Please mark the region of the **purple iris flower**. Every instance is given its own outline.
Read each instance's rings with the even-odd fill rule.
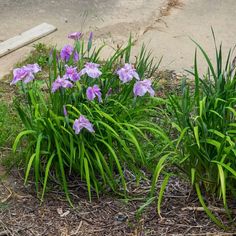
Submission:
[[[19,81],[23,81],[24,83],[28,83],[34,79],[35,78],[34,75],[40,71],[41,71],[41,69],[38,64],[29,64],[20,68],[17,68],[13,70],[13,79],[10,85],[15,84]]]
[[[63,88],[72,88],[73,86],[73,84],[68,80],[67,79],[64,75],[63,78],[58,77],[53,83],[52,86],[52,92],[55,93],[58,89]]]
[[[98,85],[94,85],[93,87],[88,87],[86,92],[87,98],[87,99],[91,101],[95,99],[97,97],[99,102],[103,102],[102,101],[101,95],[102,96],[100,88],[99,89]]]
[[[79,55],[75,50],[74,55],[74,59],[73,57],[74,62],[78,62],[79,60]]]
[[[30,75],[27,70],[24,69],[24,67],[21,68],[17,68],[13,70],[13,79],[11,83],[10,84],[10,85],[15,84],[19,81],[23,80],[25,78],[31,76],[32,78],[32,72]]]
[[[73,40],[77,41],[81,38],[83,34],[80,32],[72,32],[74,33],[70,33],[68,36],[69,39],[73,39]]]
[[[106,93],[106,97],[110,95],[111,95],[112,91],[112,88],[109,88],[108,92]]]
[[[93,36],[93,32],[90,32],[89,38],[89,42],[92,42]]]
[[[66,105],[63,105],[63,112],[65,117],[68,116],[67,109],[66,110]]]
[[[82,115],[80,115],[80,117],[74,121],[73,128],[75,132],[75,134],[79,134],[82,129],[85,128],[90,132],[95,132],[93,128],[93,126],[87,118],[86,118]]]
[[[69,79],[74,82],[78,81],[80,78],[80,76],[78,72],[77,73],[77,68],[75,67],[70,66],[66,65],[65,68],[66,66],[66,71],[65,76],[68,80]]]
[[[94,63],[90,62],[88,62],[85,64],[85,68],[84,68],[80,71],[80,75],[88,74],[87,75],[92,78],[97,78],[103,73],[98,69],[99,65],[99,64]]]
[[[88,52],[89,52],[92,46],[93,32],[90,32],[88,43],[87,48]]]
[[[72,55],[73,51],[73,47],[70,45],[65,45],[62,49],[60,55],[62,60],[67,61],[69,60],[71,55]]]
[[[28,64],[26,67],[29,71],[33,73],[37,73],[41,71],[41,70],[40,66],[36,63],[34,64]]]
[[[70,45],[65,45],[62,49],[60,53],[60,56],[62,60],[66,62],[69,61],[70,58],[73,53],[74,53],[74,61],[77,62],[79,60],[79,56],[77,52],[76,51],[74,52],[74,48]]]
[[[155,94],[155,92],[151,86],[152,84],[151,80],[147,79],[144,79],[146,80],[136,82],[134,86],[133,91],[135,96],[144,96],[147,92],[152,96],[156,95]]]
[[[122,68],[117,71],[117,73],[119,77],[120,80],[124,83],[126,83],[130,81],[134,78],[137,80],[140,80],[139,76],[134,67],[130,64],[126,63]]]

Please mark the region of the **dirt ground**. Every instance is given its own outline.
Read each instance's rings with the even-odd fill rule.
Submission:
[[[151,204],[139,217],[136,212],[145,200],[140,200],[148,191],[150,187],[150,182],[142,182],[138,187],[131,179],[127,188],[140,198],[126,201],[114,196],[107,194],[90,202],[86,199],[84,187],[82,183],[71,183],[70,189],[74,203],[74,208],[70,208],[65,200],[64,195],[57,187],[52,187],[50,191],[46,196],[45,201],[41,204],[34,191],[34,185],[30,182],[25,188],[23,185],[22,170],[15,170],[11,175],[11,181],[3,182],[0,183],[0,235],[28,236],[35,235],[48,235],[52,236],[56,235],[67,236],[77,235],[90,236],[138,236],[171,235],[235,235],[236,229],[233,225],[229,225],[231,228],[224,232],[212,223],[199,206],[196,196],[192,193],[190,188],[187,184],[176,179],[172,179],[169,184],[163,203],[161,217],[156,214],[156,203]],[[222,222],[226,222],[226,217],[222,214],[223,209],[215,203],[214,213],[221,218]]]

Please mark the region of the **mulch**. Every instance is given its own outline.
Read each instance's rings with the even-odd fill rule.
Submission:
[[[150,184],[149,180],[141,181],[138,186],[131,173],[126,174],[128,181],[128,187],[129,195],[134,197],[129,200],[107,193],[99,197],[99,199],[95,198],[90,202],[87,198],[86,191],[83,184],[79,181],[70,183],[70,190],[73,200],[74,208],[70,207],[65,198],[64,194],[60,189],[57,184],[52,184],[50,189],[47,193],[43,203],[40,202],[35,191],[34,184],[30,182],[24,187],[22,175],[24,171],[14,169],[8,177],[0,182],[0,236],[5,236],[9,235],[16,236],[21,235],[30,236],[35,235],[39,236],[43,235],[62,236],[82,235],[107,236],[134,236],[169,235],[236,235],[235,218],[233,218],[233,223],[229,224],[223,208],[216,202],[210,202],[214,204],[213,212],[230,228],[225,231],[219,228],[208,218],[199,204],[195,194],[187,183],[175,177],[170,180],[165,193],[162,208],[161,217],[156,212],[156,200],[150,205],[140,214],[137,213],[138,209],[145,203],[145,198],[150,189]]]

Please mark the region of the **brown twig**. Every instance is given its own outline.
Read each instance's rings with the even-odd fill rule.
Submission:
[[[203,212],[206,210],[202,207],[185,207],[180,209],[183,211],[187,211],[185,210],[194,211],[199,211]],[[223,208],[219,208],[211,206],[210,206],[207,208],[211,211],[219,213],[226,213],[226,210]],[[236,209],[231,209],[230,211],[235,214],[236,214]]]
[[[9,193],[8,196],[2,199],[1,200],[0,202],[3,203],[7,201],[12,195],[12,191],[10,190],[11,189],[6,186],[4,186],[6,185],[2,183],[2,185],[6,188]]]
[[[83,221],[81,220],[78,227],[75,232],[73,232],[69,235],[78,235],[79,232],[81,227],[82,227]]]
[[[9,235],[9,231],[7,230],[2,231],[0,232],[0,236],[8,236]]]

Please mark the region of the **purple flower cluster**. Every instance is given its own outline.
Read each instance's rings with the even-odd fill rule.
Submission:
[[[99,89],[98,85],[94,85],[93,87],[88,87],[86,93],[88,100],[92,101],[93,100],[97,97],[99,102],[103,102],[102,101],[101,95],[102,96],[100,88]]]
[[[38,64],[29,64],[20,68],[17,68],[13,70],[13,79],[10,85],[15,84],[19,81],[23,81],[24,83],[28,83],[34,79],[35,78],[35,74],[42,70],[41,69]]]
[[[63,61],[68,62],[71,56],[74,55],[73,60],[74,58],[74,62],[77,62],[79,60],[79,56],[78,54],[71,45],[65,45],[62,49],[60,53],[60,56]]]
[[[85,74],[92,78],[98,78],[102,74],[99,69],[99,64],[94,63],[90,62],[87,62],[82,70],[78,74],[77,67],[70,66],[66,65],[66,73],[62,78],[58,77],[54,82],[52,86],[52,91],[53,93],[60,88],[69,88],[73,87],[73,83],[80,79],[80,75],[81,76]],[[121,81],[124,83],[131,81],[134,77],[138,81],[134,84],[133,91],[135,96],[143,96],[148,92],[151,96],[155,95],[154,89],[153,91],[151,80],[146,79],[141,81],[138,74],[132,65],[126,63],[123,68],[119,69],[117,72]],[[91,123],[82,114],[79,118],[74,121],[73,128],[76,134],[79,134],[82,129],[85,128],[90,132],[95,132]],[[102,95],[101,90],[97,84],[87,88],[86,93],[87,99],[91,101],[98,97],[98,102],[102,102]],[[63,107],[64,115],[67,116],[67,112],[65,106]],[[112,89],[110,87],[108,94],[110,93]]]
[[[139,76],[134,67],[130,64],[126,63],[122,68],[117,71],[119,78],[123,83],[126,83],[130,81],[134,78],[137,80],[138,80],[135,84],[133,90],[135,96],[144,96],[147,92],[152,96],[156,95],[152,87],[152,83],[151,80],[146,79],[141,81],[140,80]]]
[[[73,86],[73,85],[66,77],[66,76],[61,77],[63,78],[59,77],[53,82],[52,87],[52,92],[55,93],[58,89],[63,88],[72,88]]]
[[[62,77],[58,76],[56,80],[52,84],[52,93],[54,93],[58,90],[62,88],[71,88],[74,86],[74,82],[80,80],[80,77],[86,74],[89,77],[94,79],[99,78],[102,74],[99,68],[100,66],[99,64],[91,62],[86,62],[83,69],[79,73],[76,66],[65,65],[65,73]],[[133,92],[135,96],[143,96],[148,92],[151,96],[155,95],[154,89],[153,91],[151,80],[145,79],[141,81],[139,76],[136,70],[132,64],[126,63],[123,67],[118,69],[116,73],[123,84],[127,83],[135,79],[136,81],[133,88]],[[19,81],[23,81],[25,84],[33,80],[34,80],[35,76],[41,69],[38,64],[29,64],[27,65],[13,70],[13,79],[11,84],[15,84]],[[93,125],[85,116],[81,115],[76,119],[74,120],[73,127],[75,134],[79,134],[82,129],[87,129],[90,133],[95,132]],[[79,56],[75,48],[70,45],[65,45],[62,49],[60,53],[60,59],[66,63],[73,57],[73,62],[78,62]],[[88,87],[86,91],[87,100],[92,101],[97,98],[100,103],[102,102],[102,94],[101,90],[97,84]],[[76,44],[84,35],[80,32],[73,32],[68,35],[68,38],[74,40]],[[92,31],[89,36],[88,45],[88,52],[91,48],[93,37]],[[66,118],[68,118],[68,113],[65,105],[63,105],[63,113]],[[105,96],[109,96],[112,92],[112,88],[110,88]]]
[[[84,117],[86,116],[80,115],[80,117],[74,121],[73,128],[75,132],[75,134],[79,134],[82,129],[84,128],[88,130],[88,131],[92,133],[93,132],[95,132],[93,128],[93,126],[87,118]]]
[[[85,75],[83,74],[87,74],[89,77],[94,78],[94,79],[99,77],[102,73],[98,68],[99,66],[100,65],[95,63],[89,62],[88,61],[85,65],[85,66],[80,72],[80,76]]]
[[[137,80],[140,80],[139,76],[134,67],[130,64],[126,63],[122,68],[117,71],[117,73],[119,77],[120,80],[124,83],[126,83],[130,81],[134,78]]]

